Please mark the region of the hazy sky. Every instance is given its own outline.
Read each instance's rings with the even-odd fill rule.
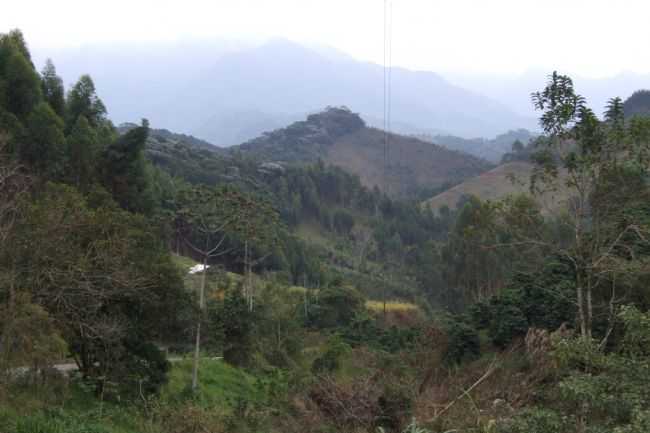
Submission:
[[[444,72],[517,74],[531,68],[556,69],[591,77],[609,76],[624,71],[650,73],[650,27],[647,22],[650,11],[650,0],[392,0],[393,18],[393,64],[406,67]],[[137,40],[148,41],[218,38],[261,40],[270,37],[284,37],[295,41],[329,45],[357,58],[381,63],[383,56],[383,0],[115,0],[107,1],[85,0],[0,0],[0,32],[17,27],[23,30],[31,46],[39,48],[83,45],[87,43]]]

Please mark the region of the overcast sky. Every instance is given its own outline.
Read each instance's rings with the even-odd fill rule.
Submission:
[[[559,70],[591,77],[606,77],[622,72],[650,73],[650,25],[650,0],[392,0],[393,18],[393,64],[409,68],[451,73],[500,74],[515,75],[530,69]],[[88,43],[123,41],[159,41],[218,38],[260,40],[271,37],[284,37],[298,42],[328,45],[360,59],[381,63],[383,56],[383,0],[115,0],[107,1],[85,0],[0,0],[0,32],[17,27],[23,30],[31,46],[36,48],[76,46]]]

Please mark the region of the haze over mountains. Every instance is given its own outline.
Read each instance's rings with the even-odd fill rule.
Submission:
[[[380,65],[358,61],[333,50],[307,48],[285,40],[273,40],[263,45],[252,47],[230,42],[203,44],[142,45],[135,48],[127,47],[70,49],[55,53],[57,67],[65,82],[73,82],[81,73],[88,73],[97,78],[99,94],[112,109],[111,116],[116,122],[133,121],[142,116],[149,118],[153,125],[195,135],[219,145],[234,145],[255,137],[262,132],[280,127],[330,105],[346,105],[358,112],[372,125],[379,125],[383,116],[383,69]],[[491,137],[511,129],[536,126],[533,119],[518,115],[497,101],[453,85],[436,73],[411,71],[395,67],[392,72],[392,125],[397,133],[444,133],[467,137]],[[45,58],[35,49],[35,57],[39,67]]]
[[[370,126],[383,127],[383,69],[381,65],[358,61],[334,49],[303,46],[283,39],[278,39],[259,45],[247,42],[221,40],[131,44],[93,45],[48,51],[47,55],[55,58],[58,70],[66,83],[72,83],[84,72],[96,78],[99,94],[111,108],[110,116],[116,123],[137,121],[145,115],[155,126],[193,135],[221,146],[236,145],[254,138],[265,132],[283,127],[325,107],[346,105],[363,117]],[[392,128],[396,133],[447,137],[453,148],[458,148],[449,136],[491,139],[510,130],[524,129],[537,130],[535,114],[528,95],[540,87],[548,71],[530,71],[518,77],[441,75],[437,73],[394,68],[392,72]],[[639,88],[650,87],[650,76],[622,74],[610,79],[575,78],[576,88],[596,107],[601,107],[613,93],[624,98]],[[491,149],[478,149],[468,144],[463,150],[496,162],[501,155]],[[35,60],[38,67],[45,61],[45,54],[35,49]]]
[[[530,93],[540,90],[548,75],[552,72],[538,69],[530,69],[522,74],[515,76],[444,74],[445,78],[457,85],[485,95],[504,104],[521,116],[538,117],[530,100]],[[577,92],[586,97],[588,103],[600,118],[608,100],[613,97],[618,96],[624,100],[637,90],[650,88],[650,74],[640,74],[629,72],[625,72],[606,78],[594,78],[582,77],[560,69],[558,73],[568,73],[572,76]]]

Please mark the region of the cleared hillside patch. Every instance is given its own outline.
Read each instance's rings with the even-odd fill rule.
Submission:
[[[478,176],[469,179],[443,192],[424,202],[435,211],[439,211],[444,206],[454,209],[463,197],[473,195],[484,201],[495,201],[503,199],[510,195],[517,194],[530,194],[530,179],[533,169],[533,165],[526,162],[509,162],[501,165]],[[558,191],[545,193],[536,198],[544,213],[549,213],[565,205],[569,193],[565,188]]]
[[[491,166],[488,162],[479,158],[414,138],[394,134],[390,135],[389,141],[387,178],[384,183],[384,164],[383,160],[384,132],[374,128],[363,128],[340,138],[328,148],[326,161],[359,176],[364,185],[371,188],[376,186],[382,189],[387,189],[392,194],[410,194],[422,188],[438,188],[446,184],[453,184],[487,171]]]

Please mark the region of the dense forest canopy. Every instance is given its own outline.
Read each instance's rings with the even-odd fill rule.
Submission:
[[[642,91],[625,102],[612,97],[600,120],[569,77],[553,72],[544,88],[531,96],[545,134],[533,140],[514,140],[502,163],[530,166],[525,190],[487,201],[470,194],[435,210],[419,200],[490,167],[486,162],[415,139],[399,138],[404,150],[427,152],[456,163],[444,184],[430,177],[399,194],[368,183],[368,172],[355,173],[331,156],[331,149],[374,147],[381,132],[367,127],[358,115],[344,107],[333,107],[225,152],[196,138],[150,127],[148,120],[115,128],[89,74],[66,89],[51,60],[37,72],[21,31],[0,34],[0,429],[11,433],[144,432],[450,432],[562,433],[566,431],[632,433],[648,431],[650,416],[650,295],[648,291],[650,247],[650,119],[642,109]],[[539,197],[550,194],[558,197],[554,208],[544,209]]]

